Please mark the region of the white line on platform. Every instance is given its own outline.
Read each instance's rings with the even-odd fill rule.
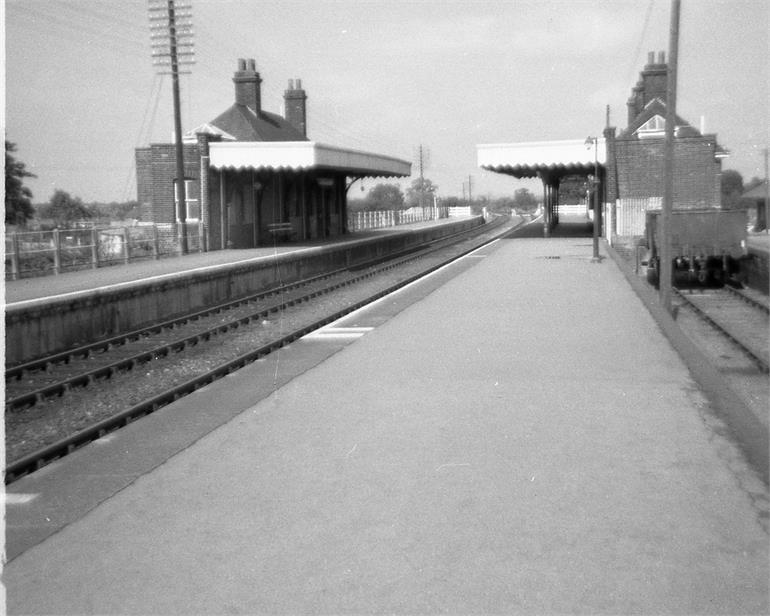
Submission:
[[[373,330],[373,327],[335,327],[328,325],[304,336],[305,339],[320,338],[328,339],[331,338],[358,338]]]
[[[30,502],[36,498],[39,494],[25,493],[3,493],[1,500],[7,505],[19,505],[26,504]]]

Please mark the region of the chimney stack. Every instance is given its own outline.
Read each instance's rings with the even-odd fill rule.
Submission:
[[[628,125],[632,124],[634,120],[651,100],[657,98],[665,102],[666,100],[668,68],[666,64],[665,52],[660,50],[657,54],[657,63],[655,51],[649,51],[647,63],[640,74],[640,78],[632,90],[632,94],[627,103],[628,109]]]
[[[305,137],[307,137],[306,104],[307,97],[302,85],[301,79],[294,80],[290,79],[288,83],[288,89],[284,92],[285,106],[285,119]]]
[[[238,59],[238,69],[235,73],[233,79],[235,86],[235,102],[240,105],[244,105],[252,109],[257,115],[261,110],[261,94],[260,85],[262,81],[259,74],[256,70],[256,63],[254,59]]]

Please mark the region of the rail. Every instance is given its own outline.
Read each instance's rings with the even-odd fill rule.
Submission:
[[[452,256],[440,259],[438,263],[424,268],[419,272],[377,291],[365,299],[353,303],[292,332],[277,338],[255,349],[219,365],[201,375],[169,389],[74,434],[67,436],[53,444],[19,458],[6,467],[5,482],[9,483],[75,450],[81,446],[160,408],[241,367],[349,313],[398,289],[493,240],[501,233],[498,229],[503,221],[496,221],[487,226],[490,237],[483,237],[473,241],[471,246],[462,246]],[[406,261],[413,261],[450,244],[451,237],[426,244],[426,251],[398,256],[395,260],[383,263],[376,267],[377,271],[359,272],[352,279],[332,282],[330,289],[346,286],[357,280],[369,278],[379,271],[389,270]],[[282,297],[276,305],[257,307],[251,315],[233,320],[232,327],[236,328],[247,321],[303,301],[308,301],[320,294],[318,290],[309,291],[302,297],[284,298],[284,290],[273,288],[271,292]],[[187,344],[196,344],[196,340],[207,339],[230,325],[221,323],[216,328],[197,333],[183,341],[177,340],[167,345],[168,349],[176,349]],[[124,362],[129,365],[142,362],[146,359],[135,356]],[[146,357],[167,353],[155,347]],[[117,369],[117,365],[107,366],[105,376]],[[76,386],[83,380],[77,375],[71,385]],[[19,405],[35,402],[31,400],[18,401]],[[12,378],[19,378],[20,373],[14,370]],[[455,236],[470,236],[469,232],[463,232]],[[62,395],[68,388],[63,387],[57,392]],[[38,391],[42,398],[47,392]],[[27,369],[36,368],[30,365]]]

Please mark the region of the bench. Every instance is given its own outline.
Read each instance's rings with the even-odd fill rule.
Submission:
[[[281,222],[279,223],[271,223],[267,225],[268,232],[275,237],[283,237],[287,239],[290,237],[293,232],[293,225],[289,222]]]

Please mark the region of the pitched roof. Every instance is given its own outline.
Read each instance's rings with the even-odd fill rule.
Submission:
[[[253,142],[258,141],[309,141],[303,135],[286,120],[276,114],[263,111],[255,112],[250,107],[236,103],[209,123],[239,141]]]
[[[644,108],[619,136],[625,138],[632,136],[637,130],[650,120],[656,116],[662,116],[665,120],[666,112],[666,104],[659,98],[655,98],[647,103]],[[677,129],[677,137],[698,137],[702,136],[698,130],[693,127],[685,120],[678,115],[675,115],[675,125]]]
[[[757,199],[766,199],[766,181],[762,181],[762,182],[753,188],[743,193],[742,197],[746,198]]]

